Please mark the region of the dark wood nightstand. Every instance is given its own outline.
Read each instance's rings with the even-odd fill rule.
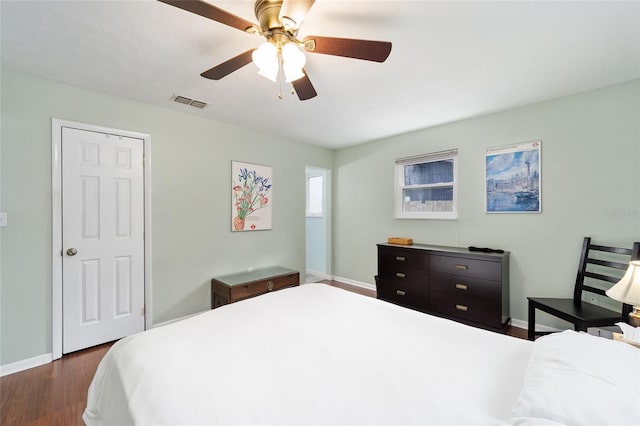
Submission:
[[[214,309],[220,306],[280,289],[299,285],[299,272],[282,267],[276,266],[246,272],[216,277],[211,280],[211,307]]]

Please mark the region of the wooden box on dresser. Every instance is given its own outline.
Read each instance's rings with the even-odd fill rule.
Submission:
[[[509,253],[487,253],[472,251],[464,248],[415,244],[410,246],[387,244],[378,244],[378,275],[376,280],[377,298],[393,303],[424,312],[430,313],[468,324],[497,331],[503,331],[509,324]]]

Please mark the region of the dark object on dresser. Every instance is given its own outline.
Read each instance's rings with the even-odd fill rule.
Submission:
[[[469,246],[468,249],[473,252],[474,251],[478,252],[493,253],[504,253],[504,250],[500,249],[485,248],[487,247],[481,248],[473,246]]]
[[[606,246],[591,244],[591,237],[584,237],[583,244],[574,290],[573,298],[546,298],[528,297],[528,339],[533,340],[537,336],[551,333],[549,332],[535,331],[535,310],[537,309],[564,320],[573,324],[575,331],[586,331],[588,327],[610,326],[625,320],[631,308],[629,305],[624,305],[621,313],[582,301],[582,292],[590,292],[604,297],[606,289],[600,285],[610,286],[618,281],[628,266],[629,260],[640,259],[640,242],[634,242],[632,249]],[[596,281],[588,281],[594,285],[585,283],[585,278]]]
[[[299,285],[299,272],[282,267],[276,266],[262,269],[257,269],[252,271],[216,277],[211,280],[211,304],[212,310],[223,305],[263,294],[280,289]]]
[[[502,332],[509,324],[509,253],[493,253],[473,252],[466,248],[439,246],[431,246],[418,244],[408,247],[389,244],[378,244],[378,274],[376,278],[377,298],[424,312],[430,313],[480,327]]]

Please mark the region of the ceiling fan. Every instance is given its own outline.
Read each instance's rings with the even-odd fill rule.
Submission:
[[[248,50],[202,73],[202,77],[218,80],[241,68],[253,61],[258,66],[260,74],[276,82],[291,82],[299,99],[304,100],[314,98],[317,94],[304,68],[305,58],[304,52],[325,54],[378,62],[384,62],[390,54],[392,46],[391,42],[317,36],[308,36],[301,40],[296,37],[305,16],[316,0],[256,0],[254,8],[258,25],[230,13],[202,0],[158,0],[162,2],[232,27],[248,33],[262,35],[268,40],[258,48]]]

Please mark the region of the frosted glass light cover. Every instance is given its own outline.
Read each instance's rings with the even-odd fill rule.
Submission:
[[[304,72],[302,70],[306,62],[306,56],[302,50],[294,43],[287,43],[282,48],[283,66],[286,82],[294,81],[304,76]]]
[[[258,74],[259,74],[273,81],[277,81],[277,78],[279,63],[276,46],[273,43],[265,42],[257,49],[253,51],[252,56],[253,61],[259,69]]]

